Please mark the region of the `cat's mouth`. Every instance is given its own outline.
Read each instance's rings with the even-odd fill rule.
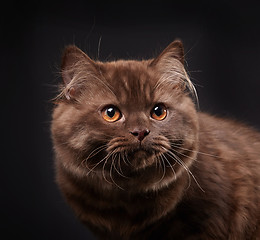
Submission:
[[[144,168],[152,165],[155,163],[157,156],[158,156],[162,153],[160,151],[150,148],[139,147],[139,148],[129,150],[128,152],[127,150],[127,158],[131,163],[131,165],[135,167],[137,169]]]
[[[118,162],[120,162],[121,166],[125,164],[125,168],[130,168],[134,167],[136,169],[144,168],[153,164],[159,159],[161,155],[168,151],[169,147],[169,144],[166,138],[161,137],[153,138],[153,141],[140,142],[130,143],[124,138],[119,138],[111,140],[108,145],[107,151],[112,157],[111,157],[116,163],[116,158],[113,158],[114,153],[119,158]]]
[[[131,157],[135,157],[142,158],[152,155],[153,153],[151,150],[149,151],[142,148],[138,148],[140,149],[136,149],[128,152],[128,156]]]

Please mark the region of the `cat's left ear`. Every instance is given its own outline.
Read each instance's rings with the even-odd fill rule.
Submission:
[[[178,60],[180,63],[184,64],[184,50],[182,42],[180,40],[176,40],[171,43],[163,50],[161,54],[152,61],[150,65],[152,66],[157,65],[167,65],[174,60],[174,61]]]
[[[180,40],[176,40],[170,44],[165,49],[159,56],[151,61],[150,67],[155,68],[161,75],[159,82],[158,80],[157,86],[163,84],[167,88],[172,87],[176,89],[183,90],[187,89],[196,96],[196,91],[192,83],[189,78],[184,66],[184,51],[182,42]]]

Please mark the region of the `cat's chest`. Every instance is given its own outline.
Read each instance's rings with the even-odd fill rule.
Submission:
[[[103,184],[96,179],[92,178],[89,182],[84,181],[86,185],[91,184],[80,193],[82,198],[80,203],[81,215],[85,221],[89,222],[96,226],[106,229],[111,232],[115,231],[121,234],[128,232],[139,232],[151,225],[160,219],[163,219],[170,212],[174,209],[178,202],[179,197],[183,194],[183,189],[182,184],[178,184],[162,188],[162,189],[154,191],[136,191],[125,189],[121,189],[103,181]],[[175,186],[181,186],[176,188]]]

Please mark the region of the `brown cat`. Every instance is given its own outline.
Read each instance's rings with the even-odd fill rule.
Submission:
[[[65,83],[57,100],[53,114],[52,129],[53,142],[56,155],[57,183],[80,220],[85,224],[101,239],[202,239],[233,240],[260,239],[260,134],[254,130],[234,121],[214,117],[197,111],[190,92],[195,96],[195,90],[184,69],[184,60],[183,47],[181,41],[174,41],[156,59],[140,61],[130,61],[100,62],[91,60],[87,55],[74,46],[67,47],[62,60],[62,76]]]

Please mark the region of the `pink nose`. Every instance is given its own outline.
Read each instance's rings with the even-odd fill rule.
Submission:
[[[129,132],[134,136],[137,137],[138,140],[141,141],[151,132],[147,129],[143,130],[138,130],[140,129]]]

